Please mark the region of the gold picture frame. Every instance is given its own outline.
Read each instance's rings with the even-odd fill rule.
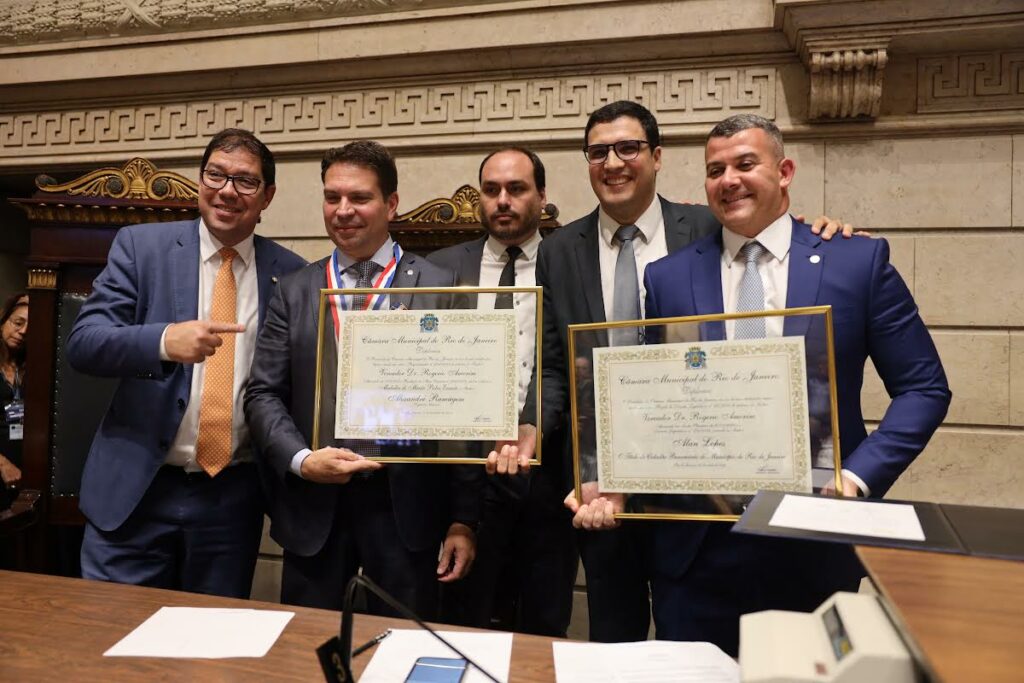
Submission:
[[[534,456],[529,461],[531,465],[540,466],[542,462],[542,432],[540,404],[540,378],[542,370],[542,350],[543,300],[541,287],[397,287],[377,289],[371,288],[350,288],[330,289],[319,289],[315,387],[312,438],[314,448],[321,447],[322,441],[321,413],[323,408],[325,347],[328,332],[335,333],[326,326],[330,315],[328,308],[329,297],[336,296],[388,294],[389,298],[393,296],[434,294],[451,296],[462,300],[467,306],[454,306],[447,310],[473,311],[475,307],[467,305],[476,295],[493,293],[530,294],[534,296],[536,303],[534,320],[535,324],[534,372],[538,380],[533,383],[537,413],[535,421],[537,436]],[[377,456],[368,458],[383,463],[460,464],[484,464],[487,457],[439,456]],[[397,314],[417,309],[390,309]],[[463,443],[486,443],[486,440],[468,440]],[[439,440],[438,445],[447,443]]]
[[[748,318],[807,318],[803,335],[784,335],[784,337],[805,336],[812,323],[820,322],[812,338],[817,341],[820,335],[823,346],[815,360],[826,365],[815,372],[827,371],[828,421],[808,419],[808,431],[811,423],[828,425],[828,436],[821,440],[817,455],[829,461],[829,467],[812,467],[811,475],[823,483],[830,480],[838,496],[842,495],[842,456],[840,448],[832,307],[827,305],[778,310],[569,325],[568,331],[570,399],[574,493],[578,502],[583,502],[583,478],[581,462],[581,441],[587,440],[586,451],[593,449],[593,463],[588,462],[588,468],[596,472],[601,465],[597,463],[599,417],[592,404],[583,409],[581,396],[589,391],[593,402],[598,369],[593,358],[606,352],[594,353],[595,349],[606,347],[614,329],[635,328],[649,339],[659,337],[667,342],[671,341],[669,332],[686,331],[675,335],[679,343],[708,343],[707,325],[722,325],[714,338],[724,339],[726,322]],[[752,493],[739,495],[714,493],[656,494],[646,492],[634,501],[658,498],[662,501],[674,500],[671,496],[686,496],[699,504],[700,511],[671,512],[656,504],[631,504],[626,512],[616,513],[616,519],[679,520],[694,521],[736,521],[743,510],[737,509]],[[630,350],[652,350],[650,345],[620,347],[627,355]],[[581,380],[579,373],[588,366],[591,374]],[[588,483],[598,480],[587,478]],[[588,431],[593,429],[593,439]]]

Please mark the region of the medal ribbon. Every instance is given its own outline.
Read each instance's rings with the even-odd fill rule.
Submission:
[[[403,251],[400,245],[395,241],[393,248],[393,257],[371,286],[375,289],[384,289],[390,287],[397,272],[397,266],[403,256]],[[340,264],[339,251],[335,249],[326,270],[327,289],[343,289]],[[336,334],[340,337],[341,326],[339,312],[348,310],[347,295],[332,295],[330,303]],[[386,296],[384,292],[368,296],[362,310],[380,310]]]

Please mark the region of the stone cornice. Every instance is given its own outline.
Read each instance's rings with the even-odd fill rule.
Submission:
[[[1024,37],[1024,11],[1020,4],[999,0],[978,0],[969,4],[953,0],[933,0],[929,2],[913,2],[909,0],[776,0],[775,26],[783,32],[808,69],[810,80],[807,115],[812,119],[876,118],[879,114],[882,99],[884,70],[896,42],[913,37],[927,36],[925,43],[941,43],[943,35],[971,30],[1018,28]],[[983,43],[978,47],[992,47]]]

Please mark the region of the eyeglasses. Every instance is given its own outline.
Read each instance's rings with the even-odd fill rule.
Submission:
[[[584,148],[583,152],[587,160],[591,164],[601,164],[605,162],[609,155],[609,150],[613,148],[617,157],[623,161],[628,161],[637,158],[641,150],[644,145],[649,145],[648,141],[640,140],[622,140],[612,144],[598,144],[590,145]]]
[[[230,175],[214,170],[204,169],[201,173],[201,180],[206,187],[213,189],[222,189],[226,185],[228,181],[232,182],[237,193],[243,195],[253,195],[260,189],[262,182],[260,179],[249,176],[239,175]]]

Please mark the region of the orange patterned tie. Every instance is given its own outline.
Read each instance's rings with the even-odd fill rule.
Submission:
[[[198,435],[196,446],[196,461],[211,477],[215,476],[230,463],[232,454],[234,361],[235,335],[229,333],[221,335],[223,343],[214,354],[205,360],[205,372],[200,407]],[[233,248],[222,248],[220,252],[222,263],[217,273],[213,291],[210,320],[220,322],[237,323],[237,303],[236,284],[231,264],[238,253]]]

